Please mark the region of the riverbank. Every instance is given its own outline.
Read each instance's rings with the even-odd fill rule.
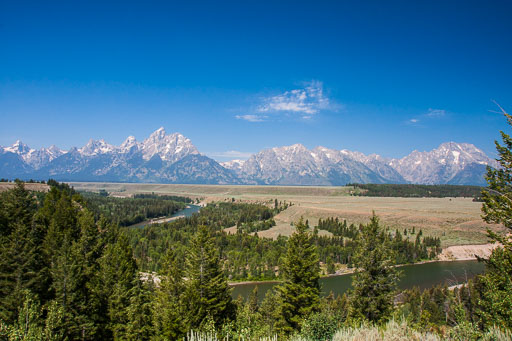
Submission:
[[[282,282],[278,280],[263,280],[261,281],[248,281],[232,282],[228,282],[228,285],[233,287],[241,285],[248,285],[261,283],[266,284],[276,284]]]
[[[172,221],[185,217],[186,216],[182,215],[180,216],[166,217],[160,218],[156,218],[144,221],[133,225],[127,226],[129,228],[134,228],[143,227],[148,225],[164,223]]]
[[[474,245],[467,245],[451,246],[444,249],[438,257],[439,261],[448,261],[473,260],[477,259],[477,256],[483,258],[488,258],[491,254],[494,249],[500,245],[498,244],[479,244]]]
[[[132,225],[128,226],[130,228],[136,228],[143,227],[149,225],[170,222],[179,219],[191,216],[193,214],[199,211],[205,205],[197,204],[191,204],[180,210],[176,212],[170,217],[164,217],[156,218],[148,220]]]
[[[441,254],[438,255],[438,259],[426,260],[410,264],[399,264],[395,266],[398,268],[408,266],[418,265],[432,263],[453,262],[457,262],[477,260],[476,254],[479,257],[488,258],[495,247],[499,246],[496,244],[484,244],[480,245],[466,245],[449,247],[443,250]],[[344,276],[353,274],[355,272],[355,268],[350,269],[346,267],[332,274],[321,276],[321,278],[328,278]],[[275,280],[263,280],[261,281],[253,281],[231,282],[227,283],[231,286],[256,284],[260,283],[267,284],[279,283],[281,281]]]
[[[398,289],[403,290],[418,287],[421,289],[425,289],[440,285],[452,286],[461,284],[481,273],[486,269],[483,263],[473,260],[468,261],[438,261],[419,264],[410,264],[404,265],[400,268],[402,275],[398,283]],[[336,295],[341,295],[351,288],[352,284],[353,274],[344,274],[344,275],[325,277],[320,278],[321,294],[326,297],[331,291]],[[256,286],[259,288],[259,298],[264,297],[266,292],[280,283],[278,282],[248,282],[248,283],[231,286],[232,290],[232,297],[236,298],[240,295],[247,298]]]

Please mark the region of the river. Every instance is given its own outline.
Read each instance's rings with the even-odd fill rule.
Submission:
[[[175,220],[172,218],[184,217],[188,217],[192,216],[192,214],[199,212],[199,211],[202,207],[199,205],[188,204],[186,208],[183,209],[176,212],[169,217],[164,218],[155,220],[149,220],[145,221],[132,225],[131,225],[127,227],[134,228],[142,228],[145,226],[150,224],[161,223],[171,220]]]
[[[407,265],[398,268],[402,271],[402,275],[399,285],[399,289],[407,289],[416,286],[422,289],[429,288],[439,284],[446,284],[450,286],[462,283],[478,274],[483,272],[484,268],[484,264],[473,259],[468,261],[449,261]],[[322,295],[327,295],[332,291],[335,295],[345,293],[351,286],[351,282],[352,274],[320,278],[320,283],[322,291]],[[246,298],[257,285],[260,293],[258,295],[261,300],[267,291],[277,284],[277,282],[254,282],[252,283],[242,284],[233,286],[232,296],[236,298],[240,295]]]
[[[176,217],[188,217],[192,216],[192,214],[199,212],[199,211],[202,207],[198,205],[196,205],[188,204],[186,208],[177,212],[172,215],[171,214],[171,218]]]

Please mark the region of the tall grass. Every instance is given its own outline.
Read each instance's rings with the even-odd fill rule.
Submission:
[[[502,330],[496,326],[490,329],[485,333],[481,334],[476,330],[469,328],[452,328],[447,330],[447,335],[441,336],[432,332],[423,332],[415,330],[404,320],[397,321],[393,320],[382,326],[378,326],[366,324],[356,327],[345,327],[338,330],[334,335],[330,341],[434,341],[439,341],[443,340],[452,341],[469,341],[473,340],[492,341],[508,341],[512,340],[512,332],[508,330]],[[214,334],[191,331],[187,334],[186,341],[227,341],[231,340],[236,341],[278,341],[278,336],[255,339],[248,339],[244,337],[233,337],[219,338]],[[311,339],[298,335],[290,337],[289,341],[328,341],[330,340]]]
[[[277,336],[261,338],[255,340],[253,339],[248,339],[244,337],[231,337],[219,338],[213,333],[203,333],[194,331],[190,331],[186,336],[185,341],[231,341],[229,340],[236,341],[278,341]]]
[[[467,325],[465,328],[452,328],[446,330],[446,335],[442,336],[432,332],[422,332],[414,329],[404,320],[398,321],[392,320],[383,326],[377,326],[368,324],[364,324],[358,327],[346,327],[339,330],[335,333],[331,341],[431,341],[439,341],[443,340],[452,341],[469,341],[473,340],[494,341],[508,341],[512,340],[512,332],[508,330],[502,330],[496,326],[490,329],[485,333],[481,334],[476,330]],[[301,337],[295,337],[290,341],[312,341]]]

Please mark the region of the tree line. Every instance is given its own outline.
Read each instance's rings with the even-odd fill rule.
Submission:
[[[88,206],[94,213],[96,218],[102,216],[122,226],[130,226],[153,218],[162,217],[167,217],[185,208],[190,199],[182,197],[162,197],[142,195],[142,196],[137,195],[132,198],[122,198],[112,197],[90,192],[83,192],[82,195]]]
[[[483,188],[479,186],[461,185],[431,185],[409,184],[364,184],[352,183],[346,185],[354,187],[355,191],[351,192],[352,195],[360,196],[381,197],[434,197],[438,198],[451,197],[462,197],[479,198]]]

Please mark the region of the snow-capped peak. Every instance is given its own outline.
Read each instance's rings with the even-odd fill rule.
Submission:
[[[42,148],[40,151],[45,154],[47,155],[48,161],[48,162],[66,153],[67,152],[63,150],[54,145],[53,145],[48,148]]]
[[[18,154],[28,165],[32,166],[36,170],[44,166],[50,162],[54,159],[62,155],[66,152],[58,148],[54,145],[48,148],[42,148],[39,150],[33,149],[19,140],[17,140],[12,146],[4,148],[0,147],[0,151],[4,152],[8,152]]]
[[[242,167],[246,161],[246,160],[245,160],[236,159],[225,162],[222,162],[219,164],[225,168],[237,171],[241,170]]]
[[[460,172],[468,166],[472,164],[482,165],[490,165],[496,168],[496,162],[488,157],[484,152],[473,145],[466,143],[446,142],[439,145],[439,147],[430,151],[420,152],[416,150],[401,159],[394,159],[389,162],[389,165],[396,169],[405,179],[412,182],[429,184],[442,183],[448,183]]]
[[[138,146],[138,142],[137,142],[135,137],[134,136],[130,136],[126,138],[126,139],[120,146],[121,151],[123,152],[127,152],[131,150],[134,146]]]
[[[308,152],[307,148],[303,145],[299,143],[288,146],[276,147],[270,149],[274,152],[279,155],[280,154],[299,153],[301,153]]]
[[[116,147],[105,142],[103,139],[97,140],[90,139],[88,143],[83,147],[79,149],[78,148],[79,153],[83,155],[90,156],[101,154],[105,154],[113,152],[116,150]]]
[[[57,145],[53,145],[46,149],[50,154],[55,155],[59,154],[61,155],[65,153],[65,151],[64,151],[56,146]]]
[[[12,146],[4,148],[4,151],[9,152],[15,153],[16,154],[23,155],[31,151],[31,148],[27,145],[22,142],[23,141],[17,140]]]
[[[154,155],[158,155],[162,160],[174,162],[190,154],[199,154],[196,148],[188,138],[179,133],[174,133],[167,136],[163,126],[150,135],[149,137],[142,142],[141,147],[144,159],[147,160],[151,159]]]
[[[148,138],[148,140],[152,140],[154,141],[162,139],[166,136],[166,133],[164,127],[160,127],[160,128],[154,131]]]
[[[295,144],[294,144],[288,147],[288,151],[289,150],[294,152],[307,151],[307,148],[303,145],[299,143]]]

